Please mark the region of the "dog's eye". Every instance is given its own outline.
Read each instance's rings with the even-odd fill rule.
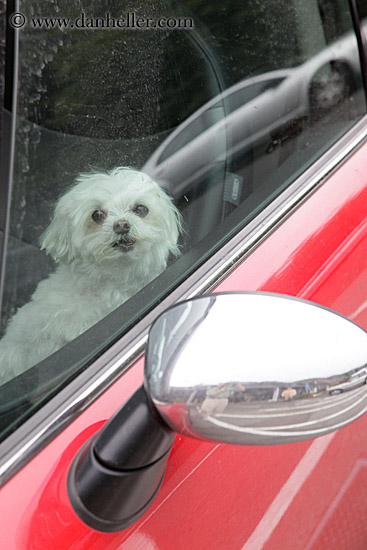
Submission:
[[[91,217],[95,223],[102,223],[106,216],[106,212],[105,211],[101,209],[98,209],[93,212]]]
[[[146,206],[142,205],[137,205],[134,209],[133,211],[140,217],[144,217],[148,214],[149,210]]]

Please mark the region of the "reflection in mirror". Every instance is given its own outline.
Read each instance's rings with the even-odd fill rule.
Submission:
[[[149,339],[146,366],[146,381],[154,403],[165,420],[173,429],[192,437],[243,444],[273,444],[303,440],[319,436],[342,427],[357,418],[367,410],[367,335],[363,329],[332,311],[303,300],[266,293],[232,293],[207,296],[177,305],[159,317],[152,327]]]

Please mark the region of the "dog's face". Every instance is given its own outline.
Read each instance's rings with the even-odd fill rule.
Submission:
[[[167,257],[169,253],[178,254],[177,241],[181,227],[181,216],[168,196],[156,183],[143,173],[126,168],[118,168],[108,173],[93,173],[80,176],[75,185],[57,203],[53,220],[43,236],[41,246],[57,261],[71,261],[76,258],[91,262],[105,262],[109,260],[141,260],[145,254],[159,250]]]

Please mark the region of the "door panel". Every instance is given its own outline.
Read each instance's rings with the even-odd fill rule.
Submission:
[[[298,541],[293,547],[308,550],[327,550],[331,548],[338,550],[346,549],[351,550],[358,550],[366,547],[367,537],[364,519],[366,511],[366,500],[365,496],[366,480],[366,442],[363,434],[366,430],[366,417],[362,417],[351,426],[334,434],[323,455],[282,517],[264,546],[264,550],[281,548],[285,536],[287,540]]]

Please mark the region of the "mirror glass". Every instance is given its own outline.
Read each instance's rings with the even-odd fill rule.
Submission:
[[[274,294],[250,293],[213,294],[178,304],[159,317],[152,327],[149,339],[146,364],[146,383],[154,403],[166,422],[177,431],[197,438],[244,444],[271,444],[286,443],[316,437],[342,427],[357,418],[367,410],[367,333],[357,325],[331,310],[303,300]]]

